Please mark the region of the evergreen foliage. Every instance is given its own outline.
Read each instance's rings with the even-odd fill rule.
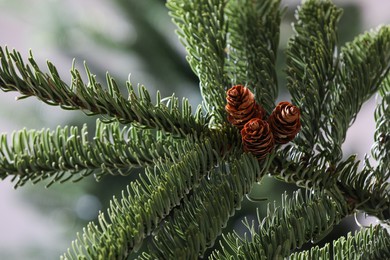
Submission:
[[[314,247],[309,251],[304,251],[299,253],[295,253],[290,256],[290,259],[294,260],[305,259],[330,259],[331,254],[333,258],[338,260],[347,259],[384,259],[388,258],[390,252],[389,251],[388,242],[390,238],[388,232],[380,226],[371,226],[354,233],[354,237],[350,232],[347,237],[341,237],[337,240],[333,242],[333,252],[331,252],[329,244],[327,244],[322,248],[317,247],[319,246]]]
[[[276,69],[276,60],[279,41],[281,13],[279,6],[281,1],[248,1],[229,1],[226,10],[229,20],[229,35],[227,59],[228,59],[226,68],[232,84],[246,84],[255,94],[256,101],[264,107],[269,114],[274,108],[278,92]]]
[[[146,239],[149,246],[137,258],[142,259],[194,259],[204,256],[207,249],[211,248],[254,184],[268,174],[280,180],[293,183],[305,190],[294,193],[291,199],[283,194],[281,207],[270,204],[265,218],[256,223],[243,222],[248,231],[244,236],[234,233],[223,235],[222,250],[213,250],[210,259],[280,259],[289,256],[293,259],[317,258],[354,259],[390,259],[390,241],[388,232],[379,225],[365,229],[334,242],[332,253],[329,244],[322,248],[314,247],[310,251],[294,252],[309,241],[315,243],[321,240],[344,218],[359,211],[375,216],[385,225],[390,224],[390,137],[389,109],[390,95],[390,26],[384,26],[358,36],[338,51],[337,27],[342,11],[329,0],[307,0],[298,8],[294,25],[295,34],[288,43],[286,71],[292,102],[301,109],[302,130],[291,144],[278,147],[263,160],[259,161],[252,155],[243,152],[239,132],[227,122],[225,108],[226,89],[236,84],[246,84],[255,94],[256,101],[270,113],[275,105],[278,91],[275,64],[279,39],[279,27],[282,13],[279,0],[254,1],[244,0],[168,0],[167,5],[174,22],[178,27],[178,34],[188,53],[187,60],[199,79],[203,102],[194,114],[186,98],[180,103],[175,96],[161,98],[159,92],[155,103],[144,86],[138,86],[138,93],[129,81],[125,83],[127,98],[122,94],[116,81],[108,73],[104,87],[85,65],[88,82],[84,82],[78,70],[72,67],[70,85],[63,81],[52,63],[48,62],[48,73],[41,71],[30,52],[27,64],[17,51],[0,47],[0,88],[4,91],[18,91],[22,98],[34,96],[47,104],[84,111],[88,115],[102,115],[93,138],[88,137],[87,127],[59,127],[55,130],[22,130],[11,135],[0,135],[0,179],[12,178],[18,187],[27,183],[50,179],[48,185],[69,180],[77,181],[90,174],[99,179],[105,174],[126,175],[134,168],[145,168],[145,173],[129,184],[120,198],[113,198],[107,212],[99,214],[98,223],[90,223],[61,258],[66,259],[131,259]],[[379,166],[372,166],[367,159],[362,168],[353,154],[343,160],[341,148],[348,130],[364,102],[378,91],[381,99],[374,114],[377,126],[372,154]]]
[[[287,257],[293,249],[299,248],[309,240],[319,240],[324,237],[334,225],[338,223],[348,212],[348,206],[341,195],[333,193],[331,197],[321,192],[308,194],[304,200],[301,192],[299,191],[293,194],[293,199],[288,200],[286,195],[283,196],[281,208],[267,206],[267,218],[257,221],[262,224],[256,229],[253,223],[249,224],[246,219],[244,223],[250,233],[244,239],[235,233],[226,235],[224,238],[229,248],[223,248],[222,252],[216,252],[212,255],[212,259],[230,259],[233,257],[236,259],[277,259],[281,257]]]

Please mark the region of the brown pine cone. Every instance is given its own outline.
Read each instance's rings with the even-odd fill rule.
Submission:
[[[241,131],[242,140],[244,151],[252,153],[258,160],[265,158],[267,154],[271,152],[274,146],[274,141],[272,133],[268,123],[260,118],[255,118],[247,122],[244,127]]]
[[[255,101],[253,93],[246,87],[242,85],[237,85],[230,88],[227,92],[227,104],[224,109],[228,112],[228,121],[240,129],[242,129],[249,120],[253,118],[263,118],[265,115],[265,110],[259,105]]]
[[[270,126],[275,140],[275,143],[282,144],[288,143],[289,141],[293,140],[296,135],[300,130],[301,126],[300,119],[300,112],[299,108],[295,106],[290,103],[285,101],[286,102],[280,102],[273,111],[268,120]]]

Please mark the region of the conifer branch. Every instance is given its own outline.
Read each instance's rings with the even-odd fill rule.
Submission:
[[[260,171],[258,161],[252,156],[244,153],[243,155],[229,163],[219,165],[219,167],[210,172],[207,179],[203,179],[198,188],[194,190],[193,194],[179,208],[175,210],[172,216],[156,233],[152,240],[153,245],[149,254],[144,254],[142,259],[196,259],[203,256],[205,250],[213,245],[215,240],[220,234],[230,217],[234,214],[236,209],[239,208],[244,197],[250,191],[252,186],[255,181],[259,181],[267,171],[267,162]],[[232,159],[238,156],[232,154]]]
[[[133,250],[137,250],[141,245],[144,238],[150,235],[165,217],[169,215],[172,209],[181,203],[183,199],[194,187],[198,186],[201,181],[217,163],[222,160],[219,153],[226,150],[227,135],[204,140],[197,144],[185,144],[180,160],[170,163],[158,162],[154,169],[147,168],[144,177],[130,184],[127,189],[127,193],[123,193],[120,201],[114,197],[107,212],[109,219],[108,221],[103,213],[99,214],[99,225],[91,223],[84,229],[84,233],[72,243],[72,248],[64,255],[62,259],[78,259],[82,258],[103,259],[125,259]]]
[[[382,99],[381,102],[377,107],[374,115],[376,123],[376,129],[374,137],[375,141],[371,152],[373,156],[378,162],[377,172],[381,178],[385,181],[390,178],[390,171],[388,170],[390,167],[390,103],[390,73],[383,82],[382,86],[379,90],[380,95]]]
[[[336,258],[331,258],[330,249],[330,245],[328,242],[325,246],[321,248],[318,246],[313,247],[309,250],[302,251],[298,253],[294,253],[287,258],[290,260],[297,260],[316,259],[338,259]],[[337,260],[343,260],[341,259],[343,258],[339,259]]]
[[[342,12],[329,0],[305,0],[299,10],[294,28],[296,33],[289,43],[287,54],[288,87],[296,107],[294,129],[300,129],[299,113],[302,117],[302,130],[292,144],[280,147],[281,140],[291,141],[297,131],[283,131],[292,120],[275,124],[278,113],[272,114],[266,140],[257,131],[247,132],[242,119],[265,123],[261,104],[271,113],[277,94],[275,64],[281,11],[280,0],[168,0],[167,5],[177,26],[180,39],[186,47],[191,68],[199,78],[206,114],[200,105],[194,116],[186,99],[181,103],[173,96],[162,100],[158,92],[156,102],[152,102],[149,92],[142,86],[136,92],[130,82],[126,83],[128,98],[123,96],[116,81],[108,74],[106,87],[100,84],[85,65],[88,82],[84,83],[79,71],[72,65],[70,85],[62,80],[53,64],[48,62],[48,73],[41,71],[31,53],[26,65],[19,52],[0,49],[0,88],[4,91],[19,91],[23,98],[33,96],[50,105],[60,106],[65,109],[79,109],[88,114],[100,114],[108,117],[107,123],[98,122],[94,139],[88,138],[87,128],[68,127],[37,131],[23,130],[13,134],[10,140],[4,135],[0,136],[0,180],[12,175],[19,187],[30,180],[34,182],[51,178],[50,183],[77,180],[93,173],[99,178],[106,174],[128,174],[131,168],[144,167],[146,172],[130,184],[119,199],[114,197],[107,212],[98,214],[98,223],[89,223],[61,259],[128,259],[139,249],[146,238],[149,243],[149,252],[141,254],[140,259],[172,258],[191,259],[200,257],[210,248],[253,184],[267,174],[307,189],[305,195],[300,191],[294,193],[292,200],[283,194],[281,207],[268,206],[267,217],[255,224],[243,221],[249,232],[244,238],[235,233],[224,236],[223,249],[212,254],[211,259],[272,259],[286,257],[309,240],[320,241],[344,217],[359,210],[377,217],[385,223],[390,224],[390,159],[389,155],[390,27],[386,26],[359,36],[337,53],[337,24]],[[367,163],[361,171],[354,155],[342,160],[341,145],[344,141],[346,132],[365,100],[378,90],[383,98],[375,113],[377,126],[372,154],[380,165],[375,168]],[[378,226],[334,243],[335,256],[358,255],[363,249],[367,257],[388,257],[390,235]],[[232,84],[246,84],[255,91],[256,101],[252,98],[237,104],[244,109],[226,109],[240,115],[228,122],[225,111],[226,89]],[[304,256],[329,256],[329,245],[291,256],[299,259]],[[260,148],[267,152],[274,147],[274,142],[280,144],[263,160],[263,153],[255,154]],[[241,136],[236,127],[244,129]],[[274,140],[277,131],[279,142]],[[370,242],[378,245],[369,248]]]
[[[335,56],[337,45],[337,25],[342,13],[341,9],[337,8],[330,0],[309,0],[303,2],[296,15],[297,20],[294,24],[294,28],[296,35],[291,38],[288,45],[287,54],[287,76],[288,82],[287,86],[292,96],[292,102],[300,108],[301,114],[302,130],[294,142],[299,145],[299,150],[309,154],[313,150],[325,118],[329,112],[328,105],[328,98],[337,69],[337,57]]]
[[[373,170],[365,168],[361,171],[357,171],[360,162],[355,160],[355,156],[350,156],[349,158],[334,165],[329,165],[327,161],[320,155],[315,156],[310,159],[307,164],[303,163],[298,164],[287,160],[282,160],[279,158],[287,158],[287,155],[279,155],[274,160],[273,169],[271,166],[271,173],[276,175],[276,177],[284,181],[294,183],[299,186],[307,189],[328,190],[336,188],[343,194],[344,200],[348,202],[352,210],[362,210],[367,213],[377,217],[384,222],[388,222],[390,218],[390,183],[377,178]]]
[[[214,115],[214,119],[218,124],[227,120],[224,112],[225,100],[225,92],[229,83],[224,71],[226,54],[225,50],[226,46],[226,34],[225,7],[228,0],[195,0],[191,1],[173,0],[168,0],[167,4],[174,23],[180,28],[177,32],[180,40],[186,48],[188,53],[187,60],[195,74],[199,77],[201,93],[206,105],[206,109],[210,114]]]
[[[358,232],[355,232],[355,236],[352,236],[350,232],[346,240],[344,237],[342,237],[333,243],[334,247],[334,255],[336,259],[388,259],[390,256],[390,236],[387,230],[383,228],[379,225],[364,229]]]
[[[6,134],[0,135],[0,179],[10,176],[17,180],[16,187],[24,185],[27,181],[38,182],[50,178],[49,186],[55,182],[64,182],[71,179],[77,181],[93,173],[99,179],[106,174],[115,174],[128,175],[132,169],[154,165],[155,161],[167,158],[167,153],[171,157],[177,157],[181,149],[176,141],[162,133],[154,134],[149,130],[132,127],[125,127],[121,129],[118,122],[106,124],[97,120],[95,137],[90,141],[88,137],[88,130],[86,125],[80,130],[76,127],[58,127],[54,132],[47,129],[38,131],[25,129],[12,134],[9,141]]]
[[[278,90],[276,70],[276,59],[279,42],[280,24],[281,19],[280,0],[264,1],[240,0],[233,0],[228,3],[226,10],[229,24],[228,51],[228,60],[227,69],[235,84],[241,84],[245,82],[247,86],[253,90],[255,94],[256,101],[264,107],[268,113],[271,113],[275,105],[274,103],[277,97]]]
[[[390,225],[390,182],[376,177],[375,171],[371,171],[366,168],[359,172],[357,170],[357,164],[353,171],[349,172],[345,171],[339,174],[337,185],[338,187],[343,193],[345,197],[353,208],[360,210],[368,214],[375,216],[382,221]]]
[[[347,204],[344,202],[341,194],[333,191],[330,197],[326,193],[320,192],[307,192],[304,200],[301,191],[293,193],[292,199],[288,199],[285,193],[282,198],[282,207],[268,205],[267,217],[262,220],[258,219],[259,226],[256,228],[254,222],[250,223],[245,219],[244,224],[250,233],[241,238],[237,233],[230,233],[223,237],[222,251],[217,250],[213,252],[211,259],[252,259],[278,259],[290,255],[291,251],[309,241],[310,240],[319,240],[329,233],[333,226],[349,213]]]
[[[337,240],[333,242],[333,259],[341,260],[344,259],[355,259],[359,260],[372,259],[390,259],[390,236],[386,229],[383,228],[379,225],[377,225],[357,231],[353,236],[350,232],[347,237],[341,237]],[[317,259],[330,259],[331,253],[329,245],[327,243],[324,247],[320,248],[317,246],[311,249],[290,255],[289,259],[292,260]]]
[[[371,31],[357,37],[351,42],[342,48],[340,58],[340,65],[338,77],[338,83],[333,90],[331,100],[333,101],[332,112],[328,119],[331,126],[329,138],[334,145],[339,146],[344,142],[347,130],[355,118],[363,103],[376,92],[390,71],[390,26],[384,26],[376,30]]]
[[[85,68],[88,78],[88,83],[84,83],[79,71],[73,66],[71,70],[72,80],[70,87],[63,81],[57,71],[56,67],[50,62],[47,63],[49,71],[48,74],[41,71],[30,51],[29,64],[25,64],[19,52],[16,51],[10,52],[6,48],[5,52],[0,46],[0,88],[4,91],[17,91],[24,95],[20,98],[35,96],[42,101],[50,105],[60,106],[61,108],[73,110],[77,109],[85,111],[88,115],[99,114],[107,115],[116,119],[122,123],[137,123],[142,126],[149,128],[155,128],[169,132],[181,136],[195,132],[199,134],[205,130],[207,119],[202,113],[202,109],[199,106],[196,115],[192,115],[191,107],[186,99],[184,98],[180,109],[178,99],[173,96],[163,100],[157,92],[157,101],[155,105],[152,103],[150,95],[143,85],[139,89],[137,97],[132,85],[129,81],[126,84],[128,95],[128,100],[123,97],[115,80],[108,74],[106,75],[107,85],[107,90],[93,76],[86,65]]]

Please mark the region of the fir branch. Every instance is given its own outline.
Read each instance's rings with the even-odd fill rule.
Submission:
[[[386,229],[383,228],[379,225],[373,227],[367,228],[355,233],[355,236],[352,236],[350,232],[346,240],[344,237],[342,237],[333,243],[334,247],[334,259],[390,259],[390,236]]]
[[[286,193],[282,198],[282,206],[277,208],[269,205],[266,218],[262,220],[258,219],[259,226],[256,229],[254,223],[249,224],[246,219],[244,223],[250,233],[241,238],[237,233],[231,233],[225,236],[222,246],[222,251],[215,250],[211,259],[243,259],[278,259],[290,255],[291,251],[301,246],[310,240],[318,240],[324,237],[332,228],[336,224],[344,217],[349,214],[347,204],[343,202],[342,195],[336,192],[329,196],[321,192],[307,192],[305,200],[300,191],[293,193],[292,199],[287,199]]]
[[[228,220],[240,206],[245,194],[249,193],[254,182],[259,180],[267,171],[266,162],[261,170],[257,161],[252,155],[244,154],[228,164],[221,163],[218,168],[208,174],[208,178],[203,180],[199,186],[187,200],[178,208],[174,212],[172,216],[156,233],[152,240],[153,244],[151,248],[150,254],[144,254],[142,259],[196,259],[203,256],[205,250],[213,245],[215,240],[225,226]],[[237,157],[233,153],[232,158]]]
[[[340,67],[337,80],[339,84],[332,90],[332,114],[329,115],[328,121],[331,126],[329,138],[334,145],[339,146],[344,142],[347,130],[353,122],[363,103],[376,92],[390,71],[390,26],[384,26],[376,30],[371,31],[357,37],[351,42],[342,48],[340,58]]]
[[[337,240],[333,242],[333,255],[332,259],[338,260],[349,259],[363,260],[368,259],[390,259],[390,236],[386,229],[382,228],[379,224],[375,226],[371,226],[355,232],[355,234],[348,233],[347,238],[341,237]],[[289,259],[292,260],[315,259],[330,259],[331,251],[328,243],[324,247],[320,248],[318,246],[311,249],[290,255]]]
[[[0,136],[0,179],[13,175],[13,179],[18,179],[16,187],[24,185],[27,181],[38,182],[50,178],[49,186],[55,182],[64,182],[70,179],[77,181],[93,173],[99,179],[106,174],[115,174],[128,175],[133,168],[152,166],[158,160],[165,158],[171,160],[178,156],[182,148],[174,139],[160,132],[153,133],[149,130],[132,127],[125,127],[121,129],[118,122],[106,124],[97,120],[95,137],[90,141],[88,137],[88,130],[86,125],[80,130],[76,127],[58,127],[54,132],[47,129],[37,131],[33,130],[27,131],[26,129],[13,133],[10,139],[4,134]]]
[[[220,123],[227,120],[224,110],[226,93],[225,92],[229,83],[225,74],[224,68],[225,64],[226,32],[226,26],[224,9],[228,0],[168,0],[167,5],[174,22],[179,27],[178,35],[180,40],[186,48],[188,53],[187,60],[195,74],[199,77],[200,83],[200,89],[208,112],[215,116],[216,123]]]
[[[275,66],[279,40],[281,14],[280,7],[280,0],[255,1],[249,0],[235,0],[229,2],[227,6],[226,13],[228,17],[229,29],[228,48],[228,71],[235,84],[246,82],[246,85],[254,91],[256,100],[260,104],[270,113],[273,109],[275,105],[274,103],[277,97],[278,90],[276,70]]]
[[[50,62],[47,63],[49,71],[48,74],[41,71],[30,51],[29,64],[25,64],[19,52],[16,51],[10,52],[6,48],[5,52],[0,46],[0,88],[4,91],[17,91],[24,95],[20,98],[25,98],[31,96],[35,96],[42,101],[50,105],[60,106],[65,109],[77,109],[85,111],[88,115],[95,114],[101,114],[116,118],[122,123],[136,123],[149,128],[155,128],[183,136],[189,133],[200,133],[205,130],[207,117],[203,117],[202,110],[199,106],[196,115],[192,115],[191,107],[187,99],[183,99],[181,111],[179,104],[178,99],[173,96],[163,100],[157,92],[157,101],[155,105],[151,101],[150,95],[143,85],[139,89],[137,97],[132,85],[129,81],[126,84],[128,95],[128,100],[123,97],[115,80],[108,74],[106,75],[107,85],[107,90],[97,81],[86,65],[85,68],[88,78],[88,83],[84,83],[79,71],[73,66],[71,70],[72,80],[70,87],[63,81],[57,71],[56,67]]]
[[[354,154],[347,159],[336,164],[329,164],[320,154],[309,159],[307,163],[302,162],[298,164],[288,160],[284,160],[280,158],[288,158],[288,155],[281,153],[274,160],[270,172],[283,181],[294,183],[300,187],[309,189],[313,188],[319,190],[330,190],[336,188],[344,195],[344,200],[348,202],[351,210],[362,210],[372,215],[377,217],[384,222],[388,222],[390,218],[390,183],[377,178],[373,170],[365,168],[361,171],[357,171],[360,161],[356,161]]]
[[[226,149],[227,135],[204,140],[201,144],[185,144],[185,151],[181,151],[181,159],[172,163],[158,163],[153,170],[147,167],[145,177],[130,184],[127,189],[127,194],[123,193],[120,201],[114,197],[107,212],[109,217],[109,222],[102,212],[99,216],[99,226],[91,222],[84,230],[83,235],[79,235],[77,240],[72,243],[72,248],[64,255],[62,259],[78,259],[82,258],[103,259],[125,259],[133,250],[137,250],[141,245],[144,238],[150,235],[163,219],[168,215],[174,207],[180,204],[183,199],[194,187],[198,186],[200,182],[216,164],[221,161],[219,153]]]
[[[273,167],[271,167],[271,174],[282,180],[290,183],[294,183],[301,187],[309,189],[314,187],[324,189],[334,186],[337,180],[337,176],[335,172],[350,171],[350,169],[354,167],[356,163],[353,156],[344,161],[337,164],[328,160],[321,154],[317,154],[307,158],[302,158],[296,157],[297,152],[294,146],[288,145],[284,149],[279,151],[273,162]]]
[[[375,216],[382,221],[390,225],[390,182],[381,178],[377,178],[375,171],[371,171],[366,168],[359,172],[357,172],[357,165],[353,172],[346,171],[340,174],[339,175],[337,184],[338,188],[342,191],[352,207],[363,211],[368,214]]]
[[[299,145],[299,150],[309,154],[313,150],[325,118],[328,114],[328,98],[329,92],[332,88],[332,83],[336,74],[337,64],[337,58],[335,55],[337,40],[336,30],[338,21],[341,16],[342,11],[338,8],[329,0],[309,0],[303,2],[296,15],[297,20],[294,24],[294,28],[296,35],[291,38],[288,44],[287,55],[287,76],[288,82],[287,86],[292,96],[293,103],[299,107],[301,111],[302,130],[294,142]]]
[[[329,243],[328,243],[323,247],[321,248],[318,246],[313,247],[309,250],[302,251],[298,253],[295,253],[289,256],[288,259],[291,260],[297,260],[316,259],[323,259],[321,260],[330,259],[334,259],[336,258],[331,258],[329,246]]]
[[[382,87],[378,90],[382,98],[381,102],[377,107],[374,114],[376,123],[376,129],[374,137],[375,142],[372,148],[371,152],[374,158],[378,161],[377,174],[385,181],[390,178],[390,173],[388,169],[390,169],[390,106],[390,73],[383,82]]]
[[[69,127],[38,131],[23,130],[13,135],[9,145],[6,134],[0,137],[0,179],[12,176],[19,179],[17,184],[51,178],[51,183],[96,173],[98,178],[106,174],[127,174],[132,167],[146,167],[145,174],[130,184],[119,200],[114,197],[107,212],[99,214],[98,223],[90,223],[78,237],[61,259],[125,259],[140,248],[145,238],[151,241],[150,254],[144,253],[142,258],[196,258],[203,255],[207,248],[211,247],[229,218],[240,205],[244,194],[248,193],[253,183],[267,173],[286,181],[308,189],[305,197],[299,190],[290,200],[284,194],[281,207],[269,206],[267,216],[257,226],[244,220],[250,234],[241,237],[236,233],[225,236],[222,252],[215,251],[210,258],[269,259],[288,257],[292,251],[310,240],[319,241],[344,217],[360,209],[390,224],[390,203],[388,121],[390,53],[390,26],[385,26],[375,31],[361,35],[343,48],[339,59],[336,49],[337,39],[336,31],[341,12],[330,0],[305,0],[298,12],[294,29],[296,34],[289,43],[287,54],[288,87],[294,102],[302,111],[302,130],[294,144],[278,149],[259,164],[250,154],[242,154],[241,137],[236,128],[226,124],[225,105],[225,91],[230,83],[229,75],[238,83],[252,85],[258,102],[271,112],[277,93],[275,64],[280,18],[279,0],[256,1],[242,0],[168,0],[167,5],[179,30],[178,34],[187,49],[190,66],[200,79],[200,86],[208,115],[203,115],[201,105],[194,116],[186,99],[181,103],[173,96],[163,100],[157,92],[157,101],[153,104],[149,93],[142,85],[136,94],[130,82],[126,83],[128,98],[124,98],[115,80],[107,74],[107,87],[102,86],[85,66],[88,82],[84,83],[79,71],[72,66],[70,86],[62,80],[53,64],[48,62],[48,73],[41,72],[31,53],[26,65],[18,52],[0,48],[0,88],[4,91],[19,91],[23,97],[35,96],[46,103],[68,109],[80,109],[89,114],[101,114],[109,117],[110,125],[99,122],[94,139],[89,140],[86,127],[81,129]],[[377,126],[373,154],[380,164],[376,169],[368,165],[361,170],[354,156],[342,161],[341,145],[345,138],[345,133],[362,105],[379,88],[383,98],[375,113]],[[386,257],[389,253],[389,235],[381,229],[371,229],[335,243],[335,255],[349,256],[346,247],[358,255],[362,248],[368,257]],[[329,256],[329,247],[295,255]],[[131,124],[122,128],[118,123]],[[377,247],[370,247],[370,243],[376,243]]]

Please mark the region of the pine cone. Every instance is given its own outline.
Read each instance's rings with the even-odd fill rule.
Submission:
[[[246,87],[242,85],[237,85],[230,88],[227,92],[227,104],[224,109],[228,112],[228,121],[240,129],[242,129],[249,120],[253,118],[263,118],[265,115],[265,111],[260,105],[256,104],[253,93]]]
[[[274,146],[274,141],[272,133],[268,123],[260,118],[255,118],[247,122],[244,127],[241,131],[242,141],[245,152],[250,152],[259,160],[265,158],[267,154],[271,152]]]
[[[300,118],[300,112],[299,108],[295,106],[290,103],[285,101],[286,102],[280,102],[273,111],[268,120],[270,126],[275,140],[275,143],[282,144],[288,143],[289,141],[293,140],[296,135],[299,131],[301,127]]]

